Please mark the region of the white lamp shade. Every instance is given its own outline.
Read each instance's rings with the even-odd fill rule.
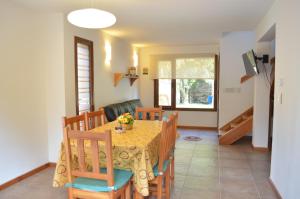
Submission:
[[[109,27],[115,24],[116,22],[116,18],[112,13],[105,11],[97,9],[92,8],[88,8],[86,9],[82,9],[73,11],[68,14],[67,18],[70,23],[76,26],[84,28],[97,29]]]

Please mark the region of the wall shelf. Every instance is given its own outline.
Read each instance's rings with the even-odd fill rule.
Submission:
[[[131,87],[135,81],[139,78],[138,75],[133,76],[128,74],[120,73],[114,73],[114,86],[116,87],[122,79],[129,79],[130,85]]]

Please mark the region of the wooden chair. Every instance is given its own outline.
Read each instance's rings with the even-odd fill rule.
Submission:
[[[100,126],[104,125],[106,122],[106,118],[103,107],[98,110],[100,111],[90,112],[86,112],[85,114],[85,118],[86,130],[89,130],[97,127]]]
[[[79,115],[67,118],[68,117],[63,117],[62,120],[63,128],[68,127],[70,127],[71,130],[79,130],[83,131],[86,130],[85,115],[83,114],[81,115]]]
[[[172,114],[167,121],[164,121],[163,124],[161,136],[160,140],[159,159],[158,163],[153,169],[155,177],[155,179],[149,182],[151,186],[150,189],[152,195],[157,195],[157,199],[161,199],[164,195],[166,199],[170,199],[170,153],[172,152],[173,148],[173,140],[172,142],[173,134],[174,117]],[[140,194],[135,191],[135,198],[143,198]]]
[[[146,120],[150,119],[151,120],[162,120],[162,118],[163,112],[162,107],[156,108],[148,108],[140,107],[136,107],[135,118],[137,119]]]
[[[130,199],[130,180],[133,174],[129,171],[113,169],[112,147],[111,132],[110,130],[103,133],[97,132],[98,133],[84,132],[75,130],[71,130],[67,126],[64,130],[64,141],[66,153],[67,170],[68,178],[68,183],[65,185],[68,189],[69,199],[78,198],[104,198],[115,199],[121,197],[121,199]],[[87,169],[84,144],[88,140],[91,144],[91,151],[92,169],[91,171]],[[105,168],[99,168],[100,159],[99,158],[99,140],[105,144],[104,149],[106,153],[106,163]],[[79,168],[72,168],[72,158],[74,155],[71,150],[70,140],[75,141],[77,150],[78,158]]]
[[[173,135],[172,142],[173,140],[172,146],[173,144],[173,150],[170,156],[171,165],[170,166],[170,178],[172,187],[174,185],[175,169],[175,148],[177,136],[177,132],[178,118],[178,113],[177,111],[173,113],[174,120],[173,125]]]

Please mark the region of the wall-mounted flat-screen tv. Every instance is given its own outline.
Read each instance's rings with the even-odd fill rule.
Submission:
[[[242,55],[243,59],[246,72],[247,75],[252,76],[258,74],[259,72],[257,64],[257,58],[253,50],[251,50],[247,52]]]

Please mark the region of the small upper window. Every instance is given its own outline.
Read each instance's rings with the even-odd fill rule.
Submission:
[[[93,94],[93,86],[94,88],[93,81],[93,42],[88,40],[77,37],[75,37],[75,59],[76,93],[76,110],[77,114],[81,114],[84,112],[89,111],[93,111],[94,109]]]

